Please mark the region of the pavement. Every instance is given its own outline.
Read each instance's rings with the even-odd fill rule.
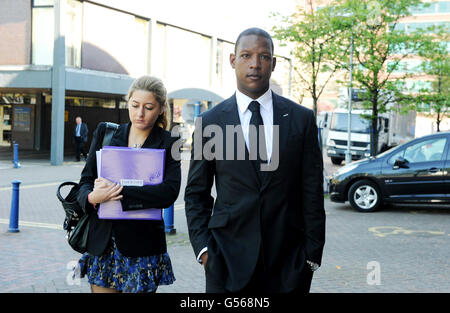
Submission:
[[[311,293],[450,293],[450,211],[448,207],[390,207],[380,212],[370,214],[358,213],[347,204],[332,203],[326,196],[325,205],[327,220],[327,233],[325,249],[321,268],[315,273],[311,288]],[[51,166],[48,158],[30,158],[21,160],[21,168],[14,168],[11,160],[0,159],[0,293],[90,293],[90,288],[86,278],[78,280],[72,278],[72,268],[81,255],[72,250],[66,241],[62,227],[64,212],[56,196],[56,187],[65,180],[78,181],[85,161],[74,162],[67,158],[61,166]],[[197,263],[188,237],[183,200],[189,161],[182,160],[182,184],[179,197],[175,203],[174,219],[176,234],[166,236],[170,255],[176,279],[173,285],[159,287],[157,293],[205,293],[204,272],[202,266]],[[13,233],[8,232],[9,217],[11,204],[11,181],[20,179],[19,232]],[[325,174],[329,175],[337,168],[324,157]]]

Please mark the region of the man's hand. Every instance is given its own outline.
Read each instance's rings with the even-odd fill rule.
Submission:
[[[205,270],[206,270],[206,265],[208,258],[208,253],[206,252],[204,252],[200,257],[201,260]]]

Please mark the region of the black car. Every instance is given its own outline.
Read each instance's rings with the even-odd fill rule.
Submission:
[[[372,212],[382,207],[383,203],[450,203],[450,132],[441,132],[415,139],[391,149],[377,156],[351,163],[339,169],[329,180],[330,201],[339,202],[349,201],[353,208],[362,212]]]

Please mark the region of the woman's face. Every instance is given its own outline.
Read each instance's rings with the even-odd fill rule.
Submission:
[[[154,125],[158,117],[163,113],[161,105],[157,101],[152,92],[141,90],[135,90],[130,98],[128,102],[129,117],[132,124],[135,127],[142,130],[146,130],[151,129]]]

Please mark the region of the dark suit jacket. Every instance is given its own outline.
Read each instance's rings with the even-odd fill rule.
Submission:
[[[97,212],[87,199],[88,194],[93,190],[94,182],[97,177],[96,155],[95,151],[100,150],[106,128],[104,123],[100,123],[95,131],[86,163],[81,175],[78,202],[90,216],[90,220],[87,251],[92,255],[102,255],[111,237],[112,231],[114,231],[115,239],[118,248],[122,254],[132,257],[156,255],[166,252],[164,225],[163,221],[127,220],[98,220]],[[122,193],[123,197],[122,204],[123,210],[136,209],[136,207],[147,208],[166,208],[172,205],[178,197],[181,179],[180,162],[178,156],[172,157],[171,147],[178,138],[171,136],[170,132],[166,131],[159,127],[155,126],[142,147],[145,148],[166,149],[164,179],[161,184],[140,187],[124,186]],[[111,140],[110,146],[128,146],[128,136],[131,123],[120,125]]]
[[[82,137],[82,142],[86,143],[88,140],[88,128],[86,123],[81,123],[80,134],[81,139]],[[74,133],[73,138],[75,143],[76,132],[76,129],[77,125],[75,125]]]
[[[185,196],[185,206],[190,238],[196,256],[204,247],[208,246],[208,261],[206,266],[207,284],[209,278],[222,283],[228,291],[238,291],[246,285],[254,271],[260,252],[262,257],[266,273],[267,289],[274,292],[288,292],[298,287],[306,259],[320,264],[325,240],[325,218],[323,192],[323,162],[318,142],[317,129],[313,112],[287,99],[273,93],[274,125],[279,125],[279,165],[276,170],[268,173],[263,181],[259,180],[246,151],[246,160],[226,160],[226,125],[241,125],[235,96],[231,97],[201,115],[202,128],[215,124],[223,130],[223,160],[195,160],[198,149],[194,141]],[[217,195],[215,201],[211,194],[211,189],[215,179]],[[236,137],[243,141],[243,135],[241,130]],[[210,138],[202,138],[202,148]],[[195,132],[200,130],[197,126]]]

